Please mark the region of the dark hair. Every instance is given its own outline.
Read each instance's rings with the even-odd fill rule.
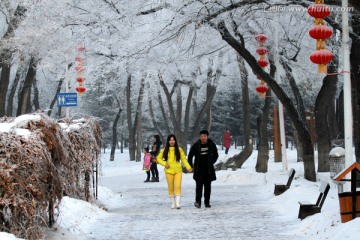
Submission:
[[[167,138],[167,140],[163,154],[163,158],[164,158],[166,162],[168,158],[169,148],[170,147],[169,142],[171,138],[174,138],[175,142],[174,148],[175,146],[175,151],[176,161],[180,161],[180,152],[176,137],[175,136],[174,134],[170,134]]]
[[[202,130],[200,131],[200,135],[203,134],[207,134],[205,135],[209,136],[209,132],[206,130]]]
[[[149,147],[145,147],[144,150],[146,150],[146,152],[149,152]]]
[[[157,143],[158,142],[160,141],[160,136],[158,135],[154,135],[154,137]]]

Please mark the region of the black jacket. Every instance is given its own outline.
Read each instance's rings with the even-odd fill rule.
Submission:
[[[161,141],[158,141],[154,142],[154,143],[151,149],[150,154],[154,157],[156,157],[160,151],[162,143]]]
[[[196,181],[198,178],[201,171],[199,168],[200,150],[201,141],[199,140],[191,146],[188,156],[188,161],[191,166],[193,169],[193,179]],[[211,181],[217,180],[216,179],[216,177],[214,165],[218,158],[218,153],[216,145],[211,139],[208,139],[207,146],[208,144],[208,157],[207,162],[209,171],[208,173],[210,176]],[[195,157],[194,163],[193,164],[193,159],[194,155]]]

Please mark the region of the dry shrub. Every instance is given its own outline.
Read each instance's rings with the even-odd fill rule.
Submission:
[[[100,152],[101,130],[95,119],[90,118],[78,120],[61,119],[62,125],[66,122],[65,126],[61,127],[59,123],[41,113],[36,113],[32,115],[40,115],[39,119],[26,121],[16,126],[29,130],[31,134],[24,136],[18,135],[13,131],[0,133],[0,231],[5,231],[26,239],[41,239],[43,235],[42,226],[51,226],[54,221],[54,211],[64,194],[74,198],[90,201],[92,189],[91,182],[94,166],[97,166],[98,158]],[[0,122],[11,122],[15,119],[7,118],[0,118]]]

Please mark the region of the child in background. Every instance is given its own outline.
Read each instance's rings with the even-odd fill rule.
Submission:
[[[143,182],[150,182],[150,170],[152,162],[151,161],[152,157],[150,153],[149,152],[149,148],[147,147],[145,147],[143,151],[144,151],[144,155],[143,170],[146,172],[147,176],[146,180]]]

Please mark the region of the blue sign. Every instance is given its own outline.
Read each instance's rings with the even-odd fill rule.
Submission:
[[[57,96],[57,105],[58,107],[62,107],[77,106],[77,93],[58,93]]]

